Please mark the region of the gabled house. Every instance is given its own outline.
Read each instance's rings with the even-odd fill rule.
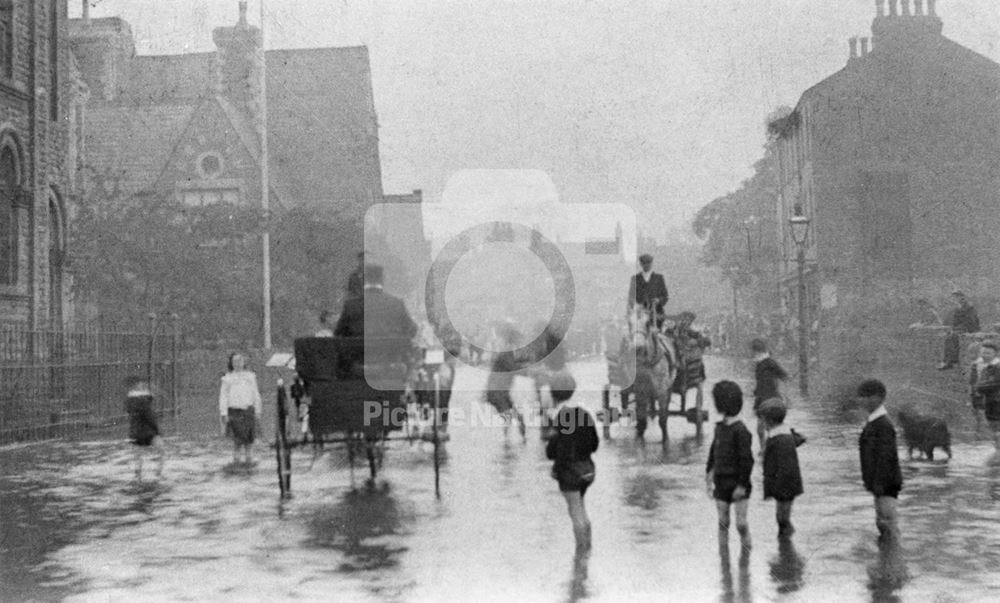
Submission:
[[[272,208],[306,205],[331,205],[359,219],[370,205],[382,199],[376,119],[367,49],[363,47],[272,50],[262,52],[260,30],[246,22],[246,3],[241,1],[237,24],[213,30],[216,52],[161,56],[137,55],[130,26],[120,18],[76,19],[70,21],[70,41],[92,95],[86,108],[85,139],[88,156],[81,170],[90,192],[116,192],[123,195],[174,194],[178,200],[194,205],[220,202],[260,206],[261,129],[266,118],[268,137],[269,198]],[[262,79],[266,88],[266,108],[263,102]],[[361,248],[360,228],[356,247]]]
[[[780,167],[779,220],[785,260],[781,285],[790,307],[795,308],[796,246],[790,237],[789,219],[798,210],[811,220],[806,244],[809,307],[832,309],[846,297],[871,296],[873,288],[884,286],[896,291],[935,297],[959,285],[975,294],[990,294],[1000,275],[1000,266],[995,259],[1000,251],[1000,142],[1000,65],[942,36],[943,24],[933,0],[877,0],[871,38],[850,38],[847,65],[805,91],[791,114],[769,125],[777,139]]]

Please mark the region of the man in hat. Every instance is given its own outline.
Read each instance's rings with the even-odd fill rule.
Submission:
[[[960,334],[967,333],[974,333],[980,331],[980,323],[975,307],[970,304],[964,292],[956,290],[951,294],[958,306],[953,312],[949,325],[951,329],[945,339],[943,361],[938,367],[939,371],[952,368],[958,365],[960,361]]]
[[[365,266],[364,257],[364,252],[357,253],[358,264],[354,271],[349,276],[347,286],[348,298],[355,297],[359,298],[363,295],[364,283],[364,272]]]
[[[628,297],[628,309],[630,314],[637,304],[646,308],[656,316],[657,329],[661,327],[664,319],[663,309],[669,298],[663,275],[652,271],[653,256],[644,253],[639,259],[641,270],[631,278]]]
[[[417,326],[410,316],[402,299],[385,293],[383,289],[384,273],[382,266],[371,264],[364,267],[364,286],[361,296],[348,298],[344,303],[343,310],[333,333],[339,337],[413,337],[417,331]],[[369,315],[366,321],[366,311]]]

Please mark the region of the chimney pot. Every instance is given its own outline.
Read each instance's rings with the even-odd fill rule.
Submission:
[[[910,0],[901,0],[902,15],[906,16],[910,16]]]
[[[914,0],[914,11],[917,16],[924,16],[923,5],[923,0]]]
[[[854,59],[858,57],[857,51],[857,47],[858,37],[850,37],[849,40],[850,55],[850,59]]]
[[[898,15],[897,0],[888,0],[889,8],[889,16],[894,17]]]
[[[936,4],[936,0],[927,0],[927,14],[930,16],[936,16],[936,10],[935,6]]]
[[[860,39],[861,45],[861,56],[864,57],[869,54],[869,37],[863,37]]]
[[[241,0],[238,4],[239,12],[239,19],[237,24],[239,27],[246,28],[248,24],[247,21],[247,3],[245,0]]]
[[[875,0],[876,7],[877,17],[881,17],[885,16],[885,0]]]

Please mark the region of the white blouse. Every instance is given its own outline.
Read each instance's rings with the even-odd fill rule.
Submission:
[[[253,408],[259,418],[262,414],[262,402],[255,374],[248,370],[228,372],[222,378],[219,399],[219,408],[221,416],[227,416],[229,407],[240,409]]]

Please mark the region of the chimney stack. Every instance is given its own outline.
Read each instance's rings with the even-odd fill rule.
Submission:
[[[889,4],[889,16],[894,17],[898,16],[897,0],[888,0]]]
[[[885,17],[885,0],[876,0],[875,4],[876,4],[877,17]]]
[[[935,8],[936,0],[927,0],[927,16],[937,16]]]
[[[90,6],[89,5],[90,0],[82,0],[82,18],[85,24],[89,24],[90,20],[89,11]]]
[[[850,51],[849,60],[856,59],[858,56],[857,51],[857,47],[858,37],[850,37],[849,40],[849,45]]]
[[[239,5],[239,17],[235,26],[214,28],[213,39],[216,45],[216,91],[235,105],[245,109],[255,116],[259,113],[260,98],[261,42],[261,33],[258,27],[247,24],[247,2],[240,0]]]
[[[902,16],[910,16],[910,0],[900,0],[902,8]]]
[[[863,37],[860,39],[861,45],[861,56],[864,57],[869,54],[869,37]]]
[[[914,0],[914,11],[917,16],[924,16],[923,7],[923,0]]]

